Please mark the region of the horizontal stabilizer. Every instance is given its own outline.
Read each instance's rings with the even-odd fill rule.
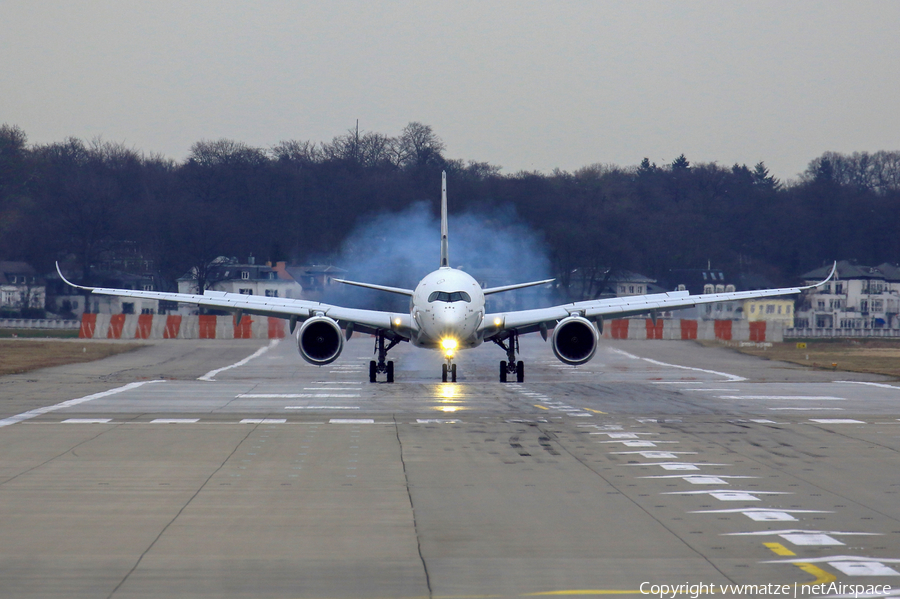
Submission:
[[[524,283],[502,286],[483,289],[483,294],[486,295],[502,292],[546,284],[555,281],[555,279],[544,280]]]
[[[411,296],[415,293],[413,290],[388,286],[357,282],[335,278],[332,280],[343,284],[378,290],[402,295]]]

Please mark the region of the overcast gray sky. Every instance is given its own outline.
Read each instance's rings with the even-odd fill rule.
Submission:
[[[900,1],[812,2],[559,2],[518,0],[514,2],[418,0],[414,2],[93,0],[80,2],[3,0],[0,4],[0,122],[22,126],[32,143],[58,142],[68,136],[105,139],[182,161],[195,141],[226,137],[265,148],[285,139],[327,141],[360,123],[361,130],[396,135],[410,120],[429,124],[447,145],[447,157],[490,162],[510,173],[520,170],[573,170],[593,163],[638,164],[644,156],[662,165],[683,153],[693,162],[755,163],[763,159],[777,177],[792,179],[824,151],[900,150]]]

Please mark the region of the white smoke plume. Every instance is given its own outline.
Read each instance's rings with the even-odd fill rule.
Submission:
[[[381,214],[355,229],[346,239],[339,254],[332,262],[348,270],[347,279],[413,289],[422,277],[440,266],[440,220],[427,202],[418,202],[399,213]],[[470,273],[484,286],[494,286],[552,278],[550,263],[544,242],[517,217],[514,208],[490,209],[482,212],[454,214],[451,207],[449,217],[449,251],[450,265]],[[338,294],[325,298],[326,302],[359,307],[399,311],[407,311],[408,298],[383,292],[340,286]],[[518,309],[548,305],[552,292],[541,287],[489,296],[488,310]]]

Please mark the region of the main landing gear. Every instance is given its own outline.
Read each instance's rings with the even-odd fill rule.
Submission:
[[[448,358],[446,363],[442,364],[442,382],[448,382],[448,375],[449,373],[450,382],[457,382],[457,365]]]
[[[518,333],[512,330],[506,339],[508,343],[504,343],[504,339],[500,339],[494,338],[493,341],[507,352],[507,360],[501,361],[499,369],[499,380],[503,383],[507,382],[510,375],[515,375],[516,382],[520,383],[524,382],[524,362],[520,360],[516,362],[516,352],[519,351]]]
[[[385,348],[385,341],[386,335],[382,330],[376,334],[375,351],[378,357],[377,361],[372,359],[369,364],[369,379],[370,383],[376,383],[377,374],[386,374],[386,383],[394,383],[394,361],[386,361],[387,352],[398,344],[403,339],[399,337],[395,337],[390,340],[389,344]]]

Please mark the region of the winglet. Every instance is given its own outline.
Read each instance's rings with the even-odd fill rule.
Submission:
[[[835,273],[837,273],[837,262],[836,259],[834,263],[831,267],[831,271],[828,276],[823,279],[817,283],[814,283],[805,287],[799,287],[800,291],[804,291],[808,289],[817,289],[829,281],[834,278]]]
[[[820,287],[831,280],[836,274],[837,261],[835,261],[831,270],[829,274],[825,279],[820,282],[815,284],[806,288],[816,288]]]
[[[64,283],[75,288],[87,290],[92,290],[95,288],[76,285],[65,278],[65,277],[62,273],[58,261],[55,263],[57,272]]]
[[[447,195],[446,172],[442,171],[442,187],[441,210],[441,267],[449,267],[448,246],[448,229],[447,206]]]

